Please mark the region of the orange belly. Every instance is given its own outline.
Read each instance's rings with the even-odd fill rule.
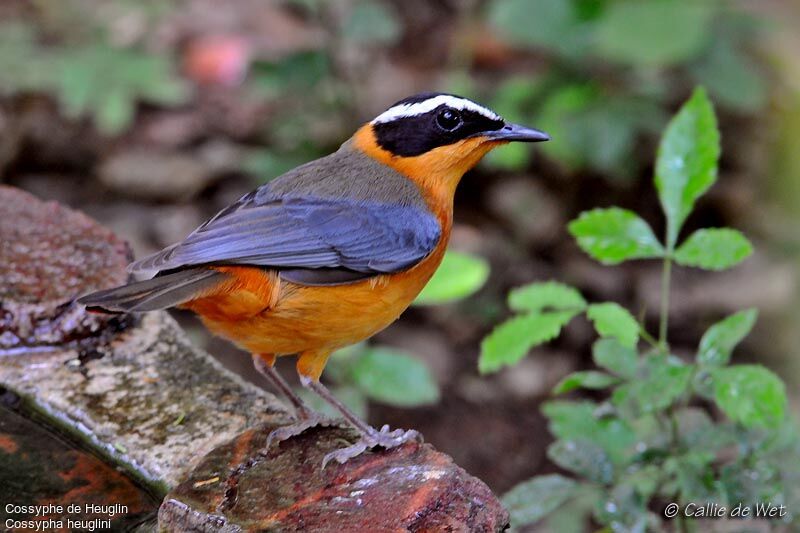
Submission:
[[[210,293],[181,306],[196,312],[210,330],[254,354],[288,355],[306,352],[328,352],[362,341],[388,326],[404,311],[423,288],[441,262],[446,243],[442,242],[432,254],[410,270],[396,274],[385,275],[350,284],[322,287],[303,286],[280,280],[276,272],[250,267],[219,267],[218,270],[233,274],[230,279],[217,287]]]

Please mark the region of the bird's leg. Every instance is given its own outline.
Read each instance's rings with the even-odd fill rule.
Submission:
[[[331,422],[314,411],[292,390],[290,385],[283,379],[273,366],[275,359],[273,355],[257,355],[253,357],[255,368],[264,376],[288,399],[295,409],[297,421],[293,423],[276,428],[267,436],[266,450],[270,447],[273,442],[281,442],[298,435],[310,428],[319,425],[331,425]]]
[[[328,453],[323,459],[322,468],[331,460],[335,460],[340,463],[344,463],[348,460],[359,455],[368,449],[379,447],[387,449],[396,447],[413,440],[421,440],[421,435],[415,430],[409,430],[397,429],[392,432],[387,424],[378,430],[367,424],[341,402],[319,381],[309,377],[301,375],[300,380],[303,385],[316,393],[337,410],[361,435],[358,441],[353,445]]]
[[[291,387],[280,375],[274,368],[275,356],[271,354],[260,354],[253,356],[254,366],[259,373],[270,381],[273,386],[291,403],[295,410],[296,417],[301,420],[306,419],[313,415],[313,412],[299,396],[293,391]]]
[[[300,378],[301,384],[318,395],[337,410],[361,435],[358,441],[353,445],[328,453],[323,459],[323,468],[331,460],[335,460],[340,463],[344,463],[348,460],[361,454],[366,450],[379,446],[388,449],[399,446],[411,440],[420,440],[420,434],[414,430],[399,430],[390,431],[389,426],[385,425],[379,430],[370,426],[349,409],[330,392],[319,380],[323,368],[329,354],[313,352],[302,353],[298,361],[297,367]]]

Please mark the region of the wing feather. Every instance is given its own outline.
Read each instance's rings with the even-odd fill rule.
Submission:
[[[401,271],[417,263],[433,250],[441,237],[441,228],[435,216],[426,209],[413,205],[401,205],[365,200],[295,196],[280,198],[249,194],[202,225],[183,241],[132,264],[128,269],[135,273],[173,270],[189,266],[215,264],[241,264],[284,269],[341,269],[371,275]]]

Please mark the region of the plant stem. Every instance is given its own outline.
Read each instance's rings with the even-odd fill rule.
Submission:
[[[639,328],[640,337],[648,343],[654,348],[660,349],[661,347],[658,340],[653,337],[645,328],[640,321]]]
[[[669,296],[671,276],[672,256],[672,250],[668,250],[663,261],[663,265],[661,283],[661,299],[659,338],[659,345],[664,353],[668,352],[667,339],[667,333],[669,317]]]

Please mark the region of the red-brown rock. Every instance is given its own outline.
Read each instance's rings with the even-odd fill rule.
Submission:
[[[159,513],[159,525],[169,531],[253,531],[312,532],[469,531],[484,532],[503,531],[508,525],[508,515],[484,483],[468,474],[448,457],[427,444],[410,443],[388,451],[368,452],[344,464],[330,463],[322,470],[321,463],[325,454],[344,445],[354,437],[352,430],[340,428],[316,428],[271,448],[268,454],[235,478],[229,474],[263,448],[270,426],[247,431],[207,455],[191,474],[165,498]]]
[[[127,280],[126,266],[131,256],[126,243],[111,232],[83,214],[52,202],[46,203],[23,191],[12,187],[0,186],[0,351],[46,346],[55,346],[97,335],[105,329],[119,327],[119,317],[86,313],[82,306],[70,305],[72,300],[83,293],[122,284]]]

